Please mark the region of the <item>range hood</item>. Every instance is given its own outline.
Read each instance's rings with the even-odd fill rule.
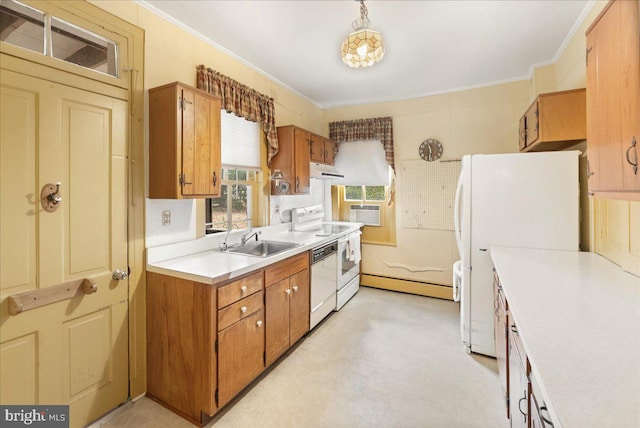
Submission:
[[[321,164],[312,162],[310,165],[310,177],[318,179],[331,179],[344,178],[344,175],[341,173],[334,167],[330,165]]]

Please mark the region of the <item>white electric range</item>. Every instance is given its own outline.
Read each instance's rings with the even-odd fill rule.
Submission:
[[[312,250],[311,271],[311,301],[310,328],[314,327],[331,312],[340,309],[359,289],[360,251],[360,231],[357,230]],[[292,209],[292,231],[313,233],[317,236],[328,236],[339,235],[353,228],[354,226],[324,222],[324,208],[320,205]]]

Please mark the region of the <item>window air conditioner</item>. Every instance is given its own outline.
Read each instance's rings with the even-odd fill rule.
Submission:
[[[359,222],[364,224],[368,226],[380,226],[380,206],[374,205],[350,205],[350,222]]]

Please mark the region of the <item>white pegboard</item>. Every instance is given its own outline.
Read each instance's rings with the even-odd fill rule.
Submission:
[[[461,164],[459,160],[428,162],[421,160],[406,160],[401,163],[402,227],[412,229],[454,230],[453,215],[455,194],[457,182],[460,174]]]

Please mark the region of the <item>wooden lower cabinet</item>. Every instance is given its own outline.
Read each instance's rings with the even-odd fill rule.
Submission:
[[[290,322],[289,303],[290,287],[288,278],[277,282],[267,287],[265,292],[266,314],[266,318],[268,321],[266,332],[266,352],[265,361],[268,366],[274,361],[288,349],[290,345],[289,336],[289,326]]]
[[[274,362],[309,331],[310,321],[310,289],[309,264],[308,253],[290,258],[283,263],[279,263],[265,270],[265,289],[266,323],[267,325],[265,342],[266,346],[265,361],[267,366]]]
[[[528,398],[529,389],[526,366],[526,357],[518,343],[519,339],[516,326],[513,322],[510,327],[509,336],[509,351],[508,355],[509,373],[509,409],[511,424],[511,428],[528,428]]]
[[[508,345],[508,330],[507,307],[506,300],[500,284],[498,276],[494,274],[494,332],[496,351],[496,356],[498,367],[499,379],[506,405],[507,417],[509,417],[509,389],[508,376],[509,368],[507,363]]]
[[[290,316],[289,339],[292,346],[309,331],[310,323],[310,272],[308,268],[290,277],[291,292],[289,306]]]
[[[204,414],[211,416],[217,411],[214,395],[217,376],[217,366],[215,356],[215,340],[217,328],[215,288],[210,285],[159,274],[147,272],[147,395],[191,421],[198,424],[202,422]]]
[[[200,283],[147,271],[147,395],[195,424],[204,425],[217,412],[263,372],[267,364],[271,364],[309,331],[310,296],[309,253],[305,252],[228,282],[215,285]]]
[[[229,401],[264,370],[264,333],[265,329],[264,320],[264,308],[261,309],[218,333],[218,406],[221,407]]]

